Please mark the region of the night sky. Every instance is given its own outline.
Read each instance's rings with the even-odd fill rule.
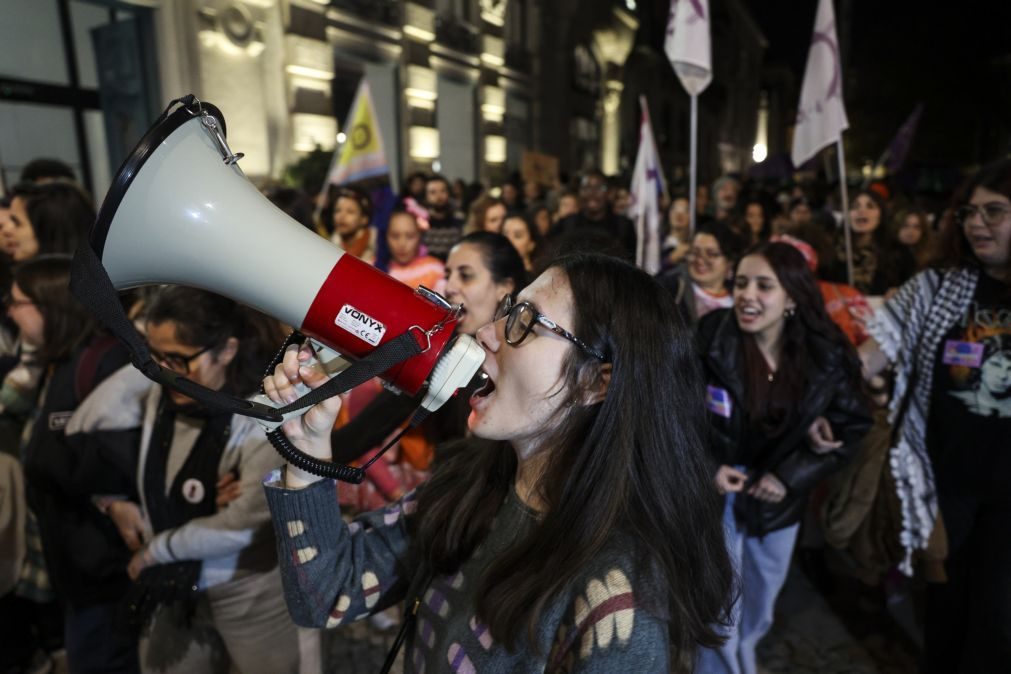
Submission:
[[[911,165],[966,166],[988,161],[1011,151],[1011,3],[1004,0],[944,2],[877,0],[835,0],[835,7],[844,71],[845,100],[850,126],[844,137],[850,163],[876,160],[919,101],[924,104],[923,116],[910,155]],[[765,63],[787,65],[802,80],[818,0],[744,0],[768,41]],[[655,19],[665,15],[668,0],[640,0],[640,13]],[[662,48],[662,34],[653,30],[648,39]],[[725,0],[710,0],[711,5]]]
[[[877,2],[870,0],[837,0],[835,4],[843,62],[846,107],[851,126],[845,137],[850,159],[857,162],[877,158],[919,101],[924,103],[924,112],[910,157],[911,163],[967,165],[983,162],[1009,152],[1011,119],[1011,4],[1004,2]],[[816,4],[815,0],[748,0],[748,5],[769,41],[767,61],[787,64],[802,77]]]

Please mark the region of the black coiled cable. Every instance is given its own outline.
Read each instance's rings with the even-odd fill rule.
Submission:
[[[302,452],[293,445],[280,426],[267,434],[267,438],[278,453],[290,464],[304,471],[317,476],[353,484],[360,484],[364,479],[366,470],[388,450],[401,439],[406,432],[424,421],[429,412],[420,405],[412,415],[409,423],[362,467],[355,467],[323,460]],[[265,376],[271,376],[283,358],[285,352],[290,345],[304,341],[304,335],[296,331],[288,336],[270,364]]]

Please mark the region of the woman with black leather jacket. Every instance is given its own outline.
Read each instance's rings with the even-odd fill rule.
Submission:
[[[872,423],[861,388],[859,362],[852,346],[826,314],[818,287],[800,252],[786,243],[766,243],[753,248],[739,261],[734,282],[734,307],[706,315],[698,326],[698,338],[707,377],[707,402],[712,430],[710,447],[719,466],[715,478],[718,490],[727,495],[725,517],[728,546],[741,574],[741,591],[724,646],[716,650],[705,650],[700,653],[699,672],[755,673],[755,646],[772,625],[773,607],[787,573],[808,493],[817,483],[844,465]]]

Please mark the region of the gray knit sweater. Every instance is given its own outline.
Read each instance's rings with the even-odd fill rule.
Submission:
[[[490,561],[533,527],[537,515],[510,492],[494,522],[487,538],[471,558],[453,575],[435,577],[425,588],[412,555],[406,519],[414,514],[418,503],[413,492],[388,508],[364,514],[348,525],[341,519],[333,480],[323,480],[301,490],[284,490],[281,471],[274,471],[264,483],[277,534],[278,552],[289,610],[297,624],[313,627],[335,627],[367,616],[406,599],[420,598],[418,618],[406,643],[405,672],[417,674],[440,672],[573,672],[577,673],[668,672],[669,649],[666,623],[645,611],[639,598],[651,596],[649,584],[635,575],[630,549],[618,550],[601,556],[544,609],[536,635],[538,648],[530,648],[524,637],[515,652],[496,642],[475,614],[477,585]]]

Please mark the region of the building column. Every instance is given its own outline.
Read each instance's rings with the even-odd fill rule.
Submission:
[[[620,170],[620,120],[619,111],[622,91],[624,87],[620,80],[609,79],[604,82],[604,91],[602,99],[603,117],[601,128],[601,170],[607,175],[616,175]]]
[[[620,170],[620,104],[623,87],[622,78],[622,68],[633,46],[638,24],[636,17],[623,9],[614,7],[611,24],[593,33],[593,52],[601,68],[603,84],[601,105],[602,109],[601,140],[601,170],[607,175],[616,175]]]

